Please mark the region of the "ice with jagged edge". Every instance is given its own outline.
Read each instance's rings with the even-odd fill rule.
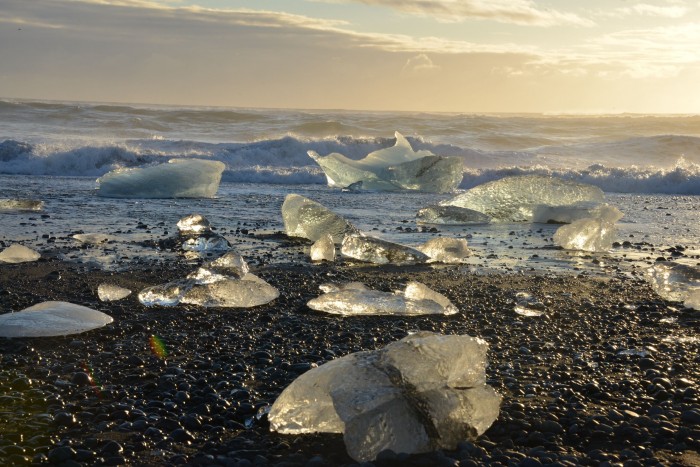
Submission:
[[[490,217],[493,222],[532,222],[536,212],[544,206],[569,206],[581,203],[602,203],[604,199],[603,191],[599,188],[592,185],[564,180],[559,178],[537,175],[522,175],[503,178],[479,185],[448,200],[443,201],[439,204],[445,206],[451,205],[471,209],[482,213]]]
[[[451,315],[457,313],[458,309],[443,295],[416,281],[411,281],[406,287],[404,291],[384,292],[370,289],[360,283],[353,282],[347,285],[322,284],[321,289],[325,293],[309,301],[306,305],[313,310],[345,316],[364,315],[398,315],[407,316],[436,314]]]
[[[579,202],[574,204],[557,206],[547,205],[538,205],[534,207],[532,221],[538,223],[563,224],[569,224],[581,219],[590,218],[599,218],[604,216],[607,204],[596,202]]]
[[[203,215],[197,214],[191,214],[180,219],[176,224],[179,234],[184,236],[210,234],[211,232],[211,223]]]
[[[243,257],[235,251],[228,251],[228,252],[216,259],[204,265],[204,268],[217,273],[237,278],[240,278],[249,273],[249,266]]]
[[[333,237],[329,234],[325,234],[311,245],[310,250],[310,259],[315,262],[322,261],[327,261],[331,262],[335,261],[336,252]]]
[[[412,334],[379,350],[354,353],[328,362],[303,374],[284,390],[271,407],[268,418],[272,430],[286,434],[321,433],[342,433],[348,454],[358,462],[373,461],[381,451],[389,449],[397,453],[420,453],[441,449],[454,450],[460,442],[478,437],[491,426],[499,414],[501,397],[492,387],[486,384],[487,344],[484,340],[464,335],[441,335],[423,331]]]
[[[102,197],[119,198],[211,198],[215,196],[218,189],[222,174],[225,168],[225,164],[219,161],[215,161],[196,159],[171,159],[167,163],[143,168],[127,169],[117,169],[106,174],[97,180],[98,186],[97,194]]]
[[[25,246],[18,244],[12,244],[7,248],[0,252],[0,262],[11,263],[15,263],[32,262],[38,260],[41,256],[41,254],[34,250]]]
[[[334,244],[340,244],[346,234],[359,232],[357,228],[339,215],[333,212],[319,203],[303,196],[296,194],[290,194],[285,197],[281,210],[285,231],[288,236],[305,238],[315,242],[327,234],[332,235]]]
[[[438,237],[427,241],[416,248],[431,258],[428,262],[437,262],[449,264],[458,264],[467,262],[471,255],[471,251],[468,247],[468,242],[464,239],[453,238],[447,237]]]
[[[404,136],[395,132],[396,142],[394,146],[369,153],[366,157],[360,160],[352,160],[337,152],[322,156],[313,151],[308,151],[309,156],[319,164],[327,177],[328,185],[334,187],[360,187],[367,190],[413,190],[425,192],[451,192],[458,186],[463,177],[463,162],[461,158],[437,156],[426,150],[414,151]]]
[[[682,302],[686,307],[700,310],[700,267],[676,263],[658,262],[646,272],[653,289],[662,297],[667,300],[672,301]]]
[[[486,224],[490,222],[490,217],[480,212],[470,209],[457,206],[451,206],[431,205],[419,210],[416,216],[416,222],[420,224],[457,225]]]
[[[87,307],[66,302],[58,301],[46,301],[20,311],[0,315],[0,337],[42,337],[61,336],[80,333],[105,326],[114,321],[109,315]]]
[[[623,213],[615,207],[605,204],[596,208],[595,213],[596,217],[586,218],[576,220],[570,224],[559,227],[553,235],[553,240],[555,244],[567,249],[594,252],[604,252],[611,249],[615,238],[616,232],[615,223],[623,217]]]
[[[0,198],[0,211],[41,211],[44,207],[44,202],[39,200],[26,199],[22,199]]]
[[[408,264],[425,263],[430,259],[428,255],[414,248],[402,245],[377,238],[358,234],[346,235],[342,242],[341,249],[341,255],[362,261],[377,264]]]
[[[98,291],[97,289],[98,296],[101,301],[116,301],[125,298],[130,295],[132,291],[126,288],[118,286],[114,284],[103,283],[98,286]]]

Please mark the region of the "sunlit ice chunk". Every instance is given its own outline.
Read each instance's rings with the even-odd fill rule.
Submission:
[[[41,211],[44,206],[44,202],[39,200],[25,199],[14,199],[0,198],[0,211]]]
[[[168,163],[144,168],[132,169],[121,169],[110,172],[98,179],[98,195],[103,197],[122,198],[210,198],[216,195],[225,165],[221,162],[196,159],[171,159]]]
[[[238,278],[245,276],[249,271],[249,266],[243,257],[235,251],[228,251],[227,253],[205,265],[206,268],[212,271]]]
[[[223,252],[228,250],[232,247],[225,237],[218,235],[213,235],[211,236],[204,236],[188,239],[182,243],[182,249],[186,251],[201,253],[216,252]]]
[[[103,283],[98,286],[98,296],[101,301],[114,301],[122,299],[130,295],[131,294],[131,290],[112,284],[107,283]]]
[[[602,205],[596,212],[598,217],[592,218],[587,218],[576,220],[570,224],[558,228],[553,237],[554,243],[566,249],[587,251],[592,252],[604,252],[611,249],[616,236],[615,222],[624,216],[620,210],[610,205]]]
[[[376,238],[357,234],[352,234],[345,237],[342,242],[341,251],[342,255],[362,261],[378,264],[407,264],[424,263],[429,260],[429,256],[419,250],[406,246]]]
[[[430,240],[416,248],[430,257],[430,262],[438,262],[450,264],[457,264],[467,262],[469,257],[471,256],[471,252],[465,239],[461,239],[445,237],[439,237]]]
[[[37,251],[19,244],[13,244],[1,252],[0,253],[0,262],[11,263],[15,263],[32,262],[37,260],[42,256]]]
[[[420,209],[416,216],[416,222],[420,224],[457,225],[486,224],[490,222],[490,217],[480,212],[471,209],[455,206],[448,206],[432,205],[425,208]]]
[[[90,308],[66,302],[56,301],[50,301],[37,304],[18,312],[0,315],[0,337],[41,337],[60,336],[80,333],[101,327],[113,322],[113,318],[106,314]]]
[[[313,151],[308,151],[309,156],[313,158],[323,169],[329,185],[342,188],[361,185],[362,189],[394,191],[399,190],[414,190],[430,192],[446,192],[454,190],[463,178],[463,163],[460,158],[437,156],[426,150],[414,151],[409,142],[400,133],[395,132],[396,142],[393,147],[381,149],[368,154],[365,158],[357,161],[338,153],[321,156]]]
[[[534,175],[508,177],[484,183],[439,204],[444,206],[449,205],[472,209],[487,215],[494,221],[507,222],[533,222],[535,211],[543,206],[561,206],[574,205],[578,203],[602,203],[604,199],[604,193],[600,188],[587,184],[569,181],[553,177]]]
[[[316,241],[310,248],[310,257],[312,261],[326,261],[333,262],[335,259],[335,245],[333,241],[333,238],[330,234],[326,234]]]
[[[337,214],[315,201],[297,194],[290,194],[285,197],[281,210],[286,233],[288,236],[305,238],[315,242],[327,234],[331,235],[335,244],[339,244],[346,234],[359,232],[352,224]]]
[[[182,296],[181,303],[197,305],[207,307],[245,308],[259,306],[270,302],[279,296],[279,291],[274,287],[262,279],[252,274],[248,274],[241,279],[234,279],[230,278],[200,285],[195,285]]]
[[[700,310],[700,268],[688,265],[676,263],[663,263],[656,264],[646,272],[653,289],[663,298],[667,300],[674,301],[683,302],[685,306]]]
[[[211,224],[203,215],[197,214],[191,214],[180,219],[176,224],[180,235],[186,236],[189,235],[196,235],[209,234],[211,231]]]

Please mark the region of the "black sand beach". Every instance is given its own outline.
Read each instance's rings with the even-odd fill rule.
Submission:
[[[67,301],[95,308],[112,316],[115,322],[103,328],[74,336],[28,339],[0,339],[0,464],[113,465],[256,465],[313,466],[354,464],[345,451],[341,435],[285,436],[270,432],[264,411],[298,375],[331,359],[358,351],[379,348],[416,330],[483,337],[490,344],[488,382],[504,397],[499,418],[478,440],[465,440],[456,450],[408,456],[385,451],[373,464],[378,466],[567,465],[700,465],[700,358],[697,341],[677,339],[673,336],[698,336],[700,313],[660,299],[642,279],[604,278],[576,275],[471,274],[458,267],[370,266],[345,261],[311,266],[297,242],[282,243],[276,254],[289,255],[287,264],[264,265],[251,261],[253,271],[281,291],[279,299],[252,309],[207,309],[190,306],[146,308],[135,297],[142,288],[182,277],[194,269],[191,264],[139,265],[124,273],[105,272],[45,256],[40,262],[0,266],[0,310],[4,313],[49,300]],[[449,297],[461,312],[454,316],[340,318],[315,312],[305,307],[323,282],[361,281],[372,288],[388,291],[402,287],[410,280],[418,280]],[[513,312],[516,292],[527,291],[546,304],[543,317],[524,317]],[[95,290],[104,281],[132,289],[134,293],[122,301],[100,303]]]

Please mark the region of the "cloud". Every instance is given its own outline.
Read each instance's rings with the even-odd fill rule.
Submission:
[[[644,3],[640,3],[625,7],[616,8],[610,11],[602,11],[598,12],[598,16],[617,17],[633,16],[633,15],[663,18],[676,19],[684,17],[689,11],[686,7],[679,5],[667,5],[663,6]]]
[[[560,25],[572,25],[589,27],[595,25],[593,21],[572,13],[566,13],[548,9],[539,9],[532,0],[325,0],[334,3],[346,3],[350,2],[361,3],[373,6],[380,6],[389,8],[412,15],[432,17],[439,21],[452,22],[459,22],[467,20],[487,20],[517,25],[546,27]]]
[[[402,69],[401,73],[405,75],[406,74],[429,73],[440,69],[440,67],[434,64],[432,60],[425,54],[419,54],[412,57],[407,60],[406,63]]]

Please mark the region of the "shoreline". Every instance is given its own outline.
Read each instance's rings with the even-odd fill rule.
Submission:
[[[125,462],[141,465],[209,464],[218,465],[352,465],[339,435],[280,435],[270,432],[266,418],[254,416],[301,373],[328,360],[354,352],[379,348],[416,330],[481,337],[489,343],[488,381],[503,397],[500,415],[483,437],[461,443],[457,450],[408,456],[386,453],[374,465],[537,465],[558,462],[564,465],[592,465],[630,461],[632,465],[697,465],[700,461],[700,410],[698,338],[700,313],[660,299],[641,278],[538,274],[471,274],[456,267],[407,266],[371,266],[345,261],[315,265],[292,262],[302,249],[288,241],[275,254],[287,255],[290,263],[252,265],[252,271],[280,290],[281,296],[271,303],[250,309],[209,309],[184,305],[168,308],[141,306],[136,296],[142,288],[185,276],[196,267],[182,260],[166,265],[137,266],[129,272],[106,272],[48,257],[32,264],[0,265],[0,312],[16,311],[45,300],[63,300],[91,307],[111,315],[115,322],[101,329],[65,337],[0,340],[0,461],[7,463],[72,461],[89,465],[114,465]],[[414,279],[449,297],[460,311],[452,316],[391,317],[379,316],[343,318],[310,311],[305,302],[319,294],[320,283],[358,281],[384,292],[399,288]],[[544,316],[528,317],[514,313],[516,292],[527,291],[545,304]],[[95,291],[103,281],[129,288],[134,293],[119,302],[100,302]],[[155,335],[164,346],[158,351],[150,345]]]

